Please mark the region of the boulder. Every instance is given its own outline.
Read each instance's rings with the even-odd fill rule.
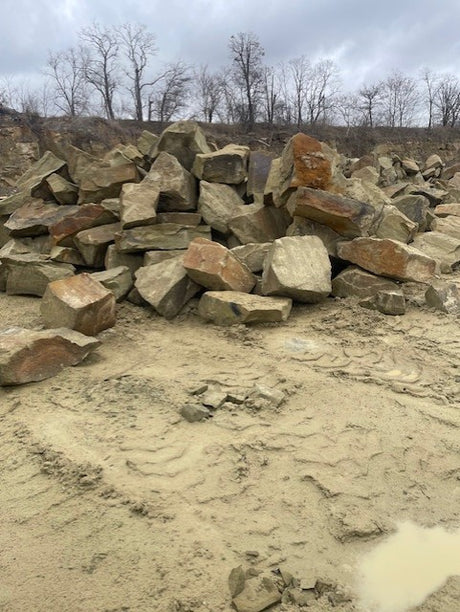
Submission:
[[[135,287],[143,299],[147,302],[162,316],[168,318],[172,318],[177,315],[186,303],[200,290],[200,286],[193,281],[188,275],[182,263],[182,258],[175,257],[156,264],[140,268],[136,273]]]
[[[349,297],[367,298],[375,296],[378,292],[390,292],[398,290],[398,285],[388,279],[376,276],[356,266],[349,266],[335,277],[332,281],[332,296],[344,298]]]
[[[17,182],[17,190],[30,195],[40,197],[44,194],[49,193],[48,189],[43,190],[43,184],[46,178],[53,174],[63,171],[66,167],[66,162],[56,156],[50,151],[46,151],[42,157],[28,169],[26,173],[21,176]]]
[[[365,166],[357,170],[353,171],[351,175],[353,178],[357,178],[372,184],[377,185],[379,181],[379,174],[376,169],[372,166]]]
[[[283,203],[280,197],[281,173],[281,158],[274,158],[271,163],[263,194],[263,201],[266,206],[275,206],[280,207]]]
[[[161,212],[157,214],[156,223],[173,223],[185,226],[195,227],[199,225],[202,221],[202,217],[200,213],[194,212]]]
[[[327,226],[305,218],[295,216],[286,231],[286,236],[316,236],[320,238],[325,246],[330,256],[335,257],[337,256],[337,244],[345,239],[342,236]]]
[[[79,203],[97,203],[104,199],[119,197],[123,184],[139,182],[140,178],[136,165],[132,162],[127,160],[123,163],[118,163],[113,165],[105,164],[101,162],[94,163],[87,167],[81,179],[79,197]]]
[[[89,337],[72,330],[62,328],[39,331],[19,328],[11,328],[0,331],[0,386],[17,385],[44,380],[55,375],[65,367],[77,365],[99,346],[100,342],[95,338]]]
[[[156,155],[157,145],[160,137],[146,130],[143,130],[140,136],[137,141],[137,148],[144,157],[150,162]]]
[[[321,143],[313,138],[302,133],[298,133],[291,138],[285,147],[281,155],[280,174],[280,198],[282,203],[287,201],[293,190],[300,186],[323,190],[328,189],[332,176],[331,163],[323,152]]]
[[[228,228],[237,238],[241,244],[270,242],[278,238],[285,236],[289,221],[289,217],[283,210],[273,207],[260,206],[256,204],[246,206],[242,212],[228,221]]]
[[[407,243],[413,240],[417,232],[418,224],[408,218],[397,208],[391,205],[387,205],[383,207],[380,220],[376,229],[375,234],[378,238],[387,239],[385,238],[401,241],[399,242]]]
[[[153,185],[159,189],[159,197],[158,210],[164,212],[191,211],[196,210],[197,204],[197,188],[196,181],[192,174],[185,169],[174,156],[162,151],[155,160],[150,171],[143,181],[148,185]]]
[[[451,216],[460,217],[460,203],[452,203],[448,204],[442,204],[437,206],[433,211],[436,216],[441,217],[446,217]]]
[[[65,149],[65,156],[68,166],[69,173],[72,181],[79,186],[83,178],[89,168],[98,164],[99,162],[97,158],[82,150],[72,145],[67,145]]]
[[[230,231],[228,225],[231,219],[241,214],[246,210],[246,206],[243,201],[231,186],[200,181],[200,193],[198,203],[198,210],[206,224],[222,234],[227,235]]]
[[[281,601],[281,595],[271,578],[258,576],[246,580],[242,591],[233,598],[232,602],[237,612],[261,612]]]
[[[287,204],[287,208],[292,217],[297,216],[306,218],[327,226],[342,236],[351,238],[359,236],[367,235],[376,217],[376,210],[367,203],[348,198],[317,189],[313,189],[306,187],[300,187],[290,197]]]
[[[113,224],[102,225],[85,230],[80,232],[74,236],[74,243],[82,255],[87,266],[99,268],[103,266],[108,245],[114,242],[116,233],[120,230],[120,223],[111,223]]]
[[[8,220],[8,216],[10,215],[20,208],[27,204],[35,203],[36,204],[42,204],[43,200],[40,198],[36,198],[29,195],[25,192],[21,191],[13,194],[0,200],[0,215],[2,218],[2,224]]]
[[[443,168],[444,164],[442,160],[439,155],[435,154],[431,154],[426,160],[424,166],[424,171],[425,171],[432,168],[438,169],[439,168]]]
[[[420,169],[418,165],[415,160],[408,158],[404,158],[401,163],[403,169],[407,175],[415,175],[420,172]]]
[[[460,218],[452,215],[441,218],[436,218],[431,224],[431,229],[438,232],[443,233],[452,237],[458,241],[460,241]]]
[[[58,203],[62,205],[76,205],[78,198],[78,187],[59,174],[54,173],[46,178],[46,183],[49,190]]]
[[[46,327],[53,328],[57,324],[80,332],[88,336],[93,336],[104,330],[114,326],[116,321],[115,314],[115,298],[112,292],[107,289],[89,274],[84,273],[69,278],[55,281],[48,285],[40,305],[40,312]]]
[[[117,220],[116,216],[101,204],[84,204],[77,207],[73,207],[66,216],[49,226],[49,232],[55,245],[73,247],[75,246],[73,238],[81,231],[100,226],[112,224]]]
[[[243,263],[225,247],[215,242],[202,238],[198,238],[191,242],[183,260],[183,265],[191,279],[200,285],[214,291],[236,291],[249,293],[255,284],[256,279],[247,266]]]
[[[401,289],[397,288],[392,290],[385,290],[379,291],[374,295],[366,298],[358,303],[363,307],[381,312],[382,314],[396,316],[405,314],[406,308],[406,304],[404,295]]]
[[[440,271],[445,274],[451,273],[456,266],[460,263],[460,242],[454,237],[435,231],[432,231],[417,235],[411,245],[437,261],[440,267]]]
[[[127,266],[117,266],[119,267],[112,268],[108,270],[92,273],[91,277],[102,284],[107,289],[113,293],[117,302],[121,301],[126,297],[133,287],[133,280],[131,272]]]
[[[433,207],[441,204],[444,198],[449,195],[448,191],[430,186],[427,182],[424,186],[418,185],[413,185],[407,188],[406,191],[409,194],[422,195],[426,197],[429,201],[431,206]]]
[[[143,266],[153,265],[161,262],[175,257],[183,257],[185,252],[184,250],[170,250],[168,251],[148,251],[144,253],[143,260]]]
[[[71,247],[61,246],[53,246],[50,252],[49,257],[51,261],[71,264],[75,266],[84,266],[86,265],[80,252],[76,249]]]
[[[247,172],[249,153],[248,147],[231,144],[219,150],[213,152],[196,155],[192,169],[192,173],[199,179],[214,183],[235,184],[241,184],[247,177]]]
[[[37,254],[26,254],[11,255],[2,259],[2,265],[6,265],[6,292],[10,295],[32,295],[41,297],[44,294],[49,283],[55,280],[67,278],[73,276],[75,269],[71,264],[59,263],[48,260],[48,258]]]
[[[277,295],[289,297],[300,302],[312,303],[319,302],[331,293],[331,266],[326,248],[318,237],[314,236],[283,237],[274,241],[265,259],[261,290],[264,295]]]
[[[232,254],[234,255],[254,273],[262,271],[265,258],[271,245],[270,241],[265,243],[248,243],[231,249]]]
[[[198,312],[201,317],[218,325],[229,325],[241,323],[261,323],[285,321],[291,312],[292,302],[291,298],[276,297],[266,297],[233,291],[210,291],[203,294],[199,303]]]
[[[5,225],[12,237],[31,236],[37,236],[48,233],[50,228],[56,223],[67,216],[73,214],[78,210],[78,206],[61,206],[41,200],[33,200],[19,208],[11,215]]]
[[[450,283],[440,280],[438,281],[432,281],[425,292],[425,298],[428,306],[449,314],[456,314],[460,313],[460,295],[456,283]]]
[[[248,172],[247,191],[248,196],[263,196],[266,186],[271,166],[272,161],[275,157],[275,154],[269,151],[261,150],[254,151],[250,151],[249,156]]]
[[[338,256],[342,259],[356,264],[362,268],[376,274],[404,281],[427,282],[437,273],[438,268],[435,260],[414,248],[394,240],[371,237],[360,237],[351,241],[339,244],[337,250]]]
[[[157,144],[157,149],[159,152],[164,151],[176,157],[182,166],[190,172],[193,165],[196,155],[211,152],[203,132],[196,122],[188,121],[180,121],[171,125],[163,131]]]
[[[141,183],[127,183],[122,186],[120,197],[120,215],[121,227],[125,229],[133,227],[156,224],[157,210],[160,194],[159,185],[144,179]]]
[[[207,226],[202,226],[192,227],[169,223],[140,227],[124,230],[117,235],[115,241],[118,250],[123,253],[132,253],[151,250],[168,250],[187,249],[190,242],[196,238],[200,237],[207,238],[211,238],[211,229]]]
[[[429,206],[429,202],[426,197],[419,195],[403,195],[397,197],[392,200],[392,205],[395,207],[409,219],[417,224],[419,233],[425,231],[427,227],[427,213]]]
[[[142,253],[123,253],[119,252],[114,244],[110,244],[107,248],[106,254],[104,260],[104,266],[107,270],[121,266],[127,266],[133,278],[135,271],[143,265],[144,258]]]

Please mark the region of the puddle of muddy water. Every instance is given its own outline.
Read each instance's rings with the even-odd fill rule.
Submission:
[[[426,528],[407,522],[398,525],[398,531],[383,542],[361,560],[358,571],[358,591],[362,610],[368,612],[405,612],[415,606],[419,605],[432,593],[439,589],[451,575],[460,575],[460,529],[451,533],[440,527]]]

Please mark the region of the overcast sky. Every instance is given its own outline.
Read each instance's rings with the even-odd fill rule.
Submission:
[[[344,84],[353,87],[378,80],[396,68],[415,75],[420,67],[427,66],[438,72],[460,72],[460,0],[188,0],[0,0],[2,11],[0,26],[0,76],[7,74],[33,75],[39,71],[46,61],[48,50],[62,50],[77,43],[77,30],[94,22],[110,25],[132,22],[144,23],[150,31],[156,34],[159,49],[158,62],[182,59],[191,64],[207,64],[218,69],[229,62],[227,43],[231,34],[251,31],[257,35],[265,49],[267,63],[272,64],[302,55],[312,58],[327,57],[335,60],[340,67]]]

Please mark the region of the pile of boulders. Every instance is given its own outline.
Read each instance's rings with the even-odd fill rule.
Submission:
[[[47,329],[64,327],[91,337],[115,324],[115,301],[125,300],[152,307],[162,316],[173,319],[193,296],[200,296],[198,312],[203,319],[220,325],[284,321],[289,316],[293,302],[316,303],[328,297],[357,296],[364,307],[399,316],[405,312],[404,282],[425,283],[427,304],[448,312],[458,312],[459,304],[457,285],[439,279],[441,274],[449,274],[460,262],[460,164],[445,166],[437,154],[429,157],[423,165],[412,159],[373,155],[349,161],[324,144],[300,132],[290,139],[279,158],[267,151],[250,151],[248,147],[232,145],[213,151],[197,123],[181,122],[169,126],[159,137],[144,131],[136,145],[120,145],[99,159],[69,145],[63,160],[48,152],[18,180],[16,193],[0,201],[0,291],[43,297],[40,310]]]

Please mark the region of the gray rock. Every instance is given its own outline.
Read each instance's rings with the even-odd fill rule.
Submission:
[[[243,591],[238,595],[233,598],[233,604],[238,612],[260,612],[281,601],[281,595],[274,583],[269,577],[255,577],[246,580]]]
[[[425,296],[427,305],[443,312],[453,314],[460,313],[460,295],[456,283],[448,283],[444,281],[432,281],[426,291]]]
[[[276,239],[285,236],[289,222],[289,218],[285,211],[274,207],[256,207],[259,205],[249,205],[238,215],[229,220],[228,225],[229,230],[235,235],[242,244],[271,242]]]
[[[406,308],[405,298],[401,289],[395,289],[393,290],[387,290],[379,291],[373,296],[360,301],[359,304],[364,307],[369,309],[376,310],[386,315],[401,315],[405,314]]]
[[[210,227],[223,234],[226,235],[230,232],[228,225],[231,219],[245,212],[246,206],[243,201],[233,188],[228,185],[225,185],[200,181],[200,194],[198,204],[198,209],[204,220]]]
[[[46,257],[34,254],[11,255],[1,261],[7,267],[6,290],[7,294],[12,295],[28,295],[43,296],[49,283],[56,280],[67,278],[74,275],[75,269],[72,265],[50,261]],[[59,321],[56,326],[63,325]]]
[[[114,242],[116,233],[120,230],[120,223],[112,223],[112,224],[97,226],[80,232],[74,236],[74,243],[82,255],[86,265],[98,268],[103,267],[105,257],[108,246]]]
[[[255,151],[250,151],[249,156],[247,192],[248,196],[260,194],[263,196],[265,189],[272,161],[275,157],[275,154],[269,151],[261,150],[257,150]]]
[[[271,245],[271,242],[267,242],[263,243],[249,243],[232,248],[231,252],[253,272],[259,272],[263,270],[263,264],[266,256]]]
[[[132,276],[133,276],[137,269],[144,265],[144,259],[143,254],[139,253],[129,254],[131,253],[123,253],[119,252],[114,244],[110,244],[107,249],[104,261],[104,266],[107,270],[112,268],[116,268],[120,266],[127,266]]]
[[[119,252],[124,253],[133,253],[152,250],[168,250],[187,249],[190,242],[196,238],[201,237],[210,239],[211,235],[211,229],[207,226],[202,226],[192,227],[169,223],[164,223],[150,226],[140,227],[124,230],[118,234],[115,239],[115,243]]]
[[[210,411],[204,407],[191,404],[186,404],[180,408],[180,413],[183,418],[190,423],[203,421],[211,416]]]
[[[190,172],[193,165],[195,157],[198,154],[211,152],[203,132],[196,122],[188,121],[179,121],[166,128],[162,133],[157,144],[157,148],[158,152],[165,151],[177,158],[181,165]]]
[[[349,266],[335,277],[332,281],[332,296],[345,298],[350,297],[367,298],[375,296],[379,291],[393,291],[398,289],[398,285],[388,279],[376,276],[356,266]]]
[[[13,212],[5,224],[5,226],[13,237],[31,236],[38,236],[49,232],[50,227],[65,217],[74,213],[78,210],[78,206],[62,206],[52,203],[48,203],[41,200],[33,200]]]
[[[204,293],[199,302],[198,312],[201,317],[218,325],[244,324],[286,321],[290,313],[293,301],[289,298],[275,297],[267,297],[232,291],[212,291]]]
[[[207,181],[228,184],[241,184],[247,177],[247,170],[249,154],[249,147],[230,144],[221,149],[211,153],[197,154],[194,161],[192,172],[198,179]]]
[[[180,164],[176,157],[165,152],[161,152],[154,162],[150,171],[143,182],[153,185],[159,189],[159,197],[158,210],[163,212],[168,211],[192,211],[196,210],[197,204],[197,187],[195,178]]]
[[[120,196],[120,211],[121,227],[125,229],[133,227],[149,225],[156,223],[157,210],[160,194],[159,186],[145,179],[139,183],[128,183],[123,185]]]
[[[412,246],[438,262],[441,272],[446,274],[450,273],[457,267],[460,262],[460,242],[455,238],[446,234],[436,231],[430,231],[416,236],[412,244]]]
[[[130,271],[127,266],[120,266],[91,274],[91,277],[98,281],[107,289],[113,293],[117,302],[121,301],[126,297],[133,287],[133,279]]]
[[[381,215],[380,221],[374,234],[379,238],[397,240],[406,244],[414,239],[418,228],[417,223],[413,222],[395,207],[391,205],[387,205],[383,207]]]
[[[429,202],[425,196],[419,195],[405,195],[399,196],[393,199],[392,204],[409,219],[418,225],[418,231],[422,232],[426,230],[427,226],[427,213],[429,206]]]

